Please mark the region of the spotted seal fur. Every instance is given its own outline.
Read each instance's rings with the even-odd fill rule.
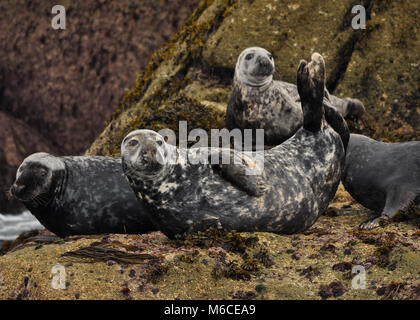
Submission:
[[[338,186],[345,157],[345,151],[341,136],[325,121],[323,104],[325,73],[324,59],[318,54],[313,54],[311,62],[301,61],[297,74],[299,94],[301,98],[304,119],[302,128],[289,140],[269,150],[256,152],[256,157],[251,158],[250,153],[226,148],[178,148],[165,142],[162,136],[152,130],[137,130],[130,133],[124,138],[121,147],[123,170],[131,186],[140,199],[144,201],[152,220],[161,231],[171,238],[183,237],[188,233],[215,227],[227,230],[248,231],[256,230],[289,234],[303,231],[311,226],[326,209]],[[227,162],[200,162],[204,159],[223,159],[224,156],[231,160]],[[341,118],[341,126],[347,129],[344,119],[337,113],[336,122]]]
[[[361,224],[360,229],[371,229],[379,226],[381,220],[387,222],[396,216],[398,212],[407,210],[411,205],[415,205],[420,212],[420,141],[397,143],[388,143],[380,142],[359,134],[351,134],[348,147],[342,181],[345,188],[355,200],[367,208],[379,213],[380,215]]]
[[[122,171],[120,158],[100,157],[56,157],[46,153],[35,153],[25,159],[18,169],[15,181],[11,188],[12,195],[23,202],[28,209],[46,228],[59,236],[113,233],[143,233],[155,230],[147,215],[125,179]]]
[[[244,50],[239,56],[236,64],[233,85],[233,90],[228,104],[225,121],[227,129],[232,130],[236,128],[243,129],[264,129],[264,141],[267,146],[276,146],[291,137],[302,125],[303,117],[298,91],[296,85],[286,82],[273,80],[275,65],[273,55],[265,49],[258,47],[252,47]],[[365,112],[362,102],[352,98],[341,99],[328,93],[325,88],[324,101],[324,107],[335,108],[343,117],[352,118],[360,118]]]

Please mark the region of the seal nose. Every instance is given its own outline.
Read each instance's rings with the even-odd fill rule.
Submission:
[[[11,189],[11,192],[13,195],[18,197],[21,196],[25,188],[25,186],[23,185],[19,185],[15,183],[15,185],[14,183]]]
[[[257,59],[257,63],[261,66],[267,67],[268,66],[271,64],[268,58],[263,56],[259,56]]]
[[[154,146],[152,142],[147,142],[149,143],[146,143],[144,147],[143,147],[139,150],[138,157],[141,161],[146,162],[154,161],[157,151],[156,147]]]

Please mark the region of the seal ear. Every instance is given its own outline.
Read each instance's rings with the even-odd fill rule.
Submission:
[[[262,170],[257,163],[243,154],[238,153],[230,149],[216,149],[211,152],[209,156],[209,162],[213,163],[210,161],[218,158],[218,164],[211,165],[213,170],[220,174],[222,178],[232,183],[236,187],[252,196],[259,197],[263,195],[268,188],[265,183],[263,174],[258,170]],[[222,160],[228,158],[230,162],[227,164],[223,164]]]

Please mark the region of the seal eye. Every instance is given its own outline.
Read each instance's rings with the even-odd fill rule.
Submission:
[[[138,145],[138,141],[136,140],[132,140],[128,142],[128,146],[130,147],[134,147]]]
[[[254,54],[252,53],[250,53],[246,55],[245,59],[247,60],[251,60],[254,56]]]
[[[157,143],[159,146],[162,146],[163,142],[160,140],[158,140]]]
[[[273,59],[273,55],[271,54],[269,54],[269,59],[272,60]]]
[[[47,175],[47,171],[45,169],[41,169],[39,172],[39,176],[41,177],[45,177]]]

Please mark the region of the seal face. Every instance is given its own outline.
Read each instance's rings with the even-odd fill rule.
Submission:
[[[275,69],[274,60],[272,54],[263,48],[257,47],[252,47],[244,50],[239,56],[236,64],[233,85],[233,90],[228,105],[226,115],[226,127],[230,130],[235,128],[244,129],[265,129],[264,141],[266,145],[272,146],[277,145],[288,139],[302,126],[303,116],[297,87],[293,84],[272,80]],[[361,117],[365,111],[363,104],[358,99],[341,99],[332,95],[325,89],[324,100],[324,105],[335,108],[343,117],[356,118]]]
[[[211,226],[228,230],[249,231],[259,230],[280,233],[293,233],[302,231],[311,226],[326,209],[338,186],[345,155],[344,147],[340,135],[330,127],[323,117],[324,76],[325,72],[324,62],[321,56],[315,54],[311,63],[302,62],[298,70],[298,80],[305,120],[304,125],[294,136],[284,143],[269,150],[256,152],[256,157],[251,157],[252,153],[226,148],[199,148],[183,149],[167,144],[158,133],[148,130],[138,130],[130,133],[124,138],[121,148],[123,170],[136,194],[144,201],[152,220],[161,231],[171,238],[181,237],[187,233],[206,229]],[[219,161],[225,157],[230,161]]]
[[[351,134],[347,151],[345,166],[342,178],[343,185],[353,198],[365,207],[379,213],[379,217],[366,221],[360,225],[360,229],[371,229],[379,226],[381,220],[388,221],[397,215],[400,210],[405,211],[412,205],[420,207],[420,141],[397,143],[383,143],[359,134]]]
[[[15,181],[11,188],[11,192],[14,197],[23,202],[30,212],[48,229],[61,237],[78,234],[127,233],[142,233],[155,230],[144,209],[135,196],[123,175],[120,158],[98,157],[55,157],[46,153],[36,153],[26,158],[18,169]]]

